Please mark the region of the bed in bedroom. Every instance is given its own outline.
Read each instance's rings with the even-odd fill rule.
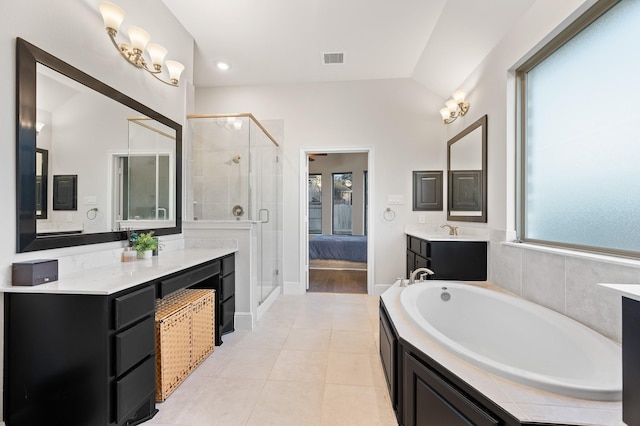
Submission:
[[[317,235],[309,239],[309,258],[312,260],[316,259],[333,260],[340,260],[354,262],[367,263],[367,236],[355,235]]]

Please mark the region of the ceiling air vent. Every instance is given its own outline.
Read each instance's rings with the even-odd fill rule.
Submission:
[[[344,62],[344,53],[322,53],[322,58],[323,64],[327,65],[332,64],[343,64]]]

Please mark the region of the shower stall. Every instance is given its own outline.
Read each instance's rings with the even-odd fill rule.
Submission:
[[[213,235],[233,238],[235,232],[238,238],[246,240],[248,244],[244,253],[238,253],[236,270],[244,268],[238,262],[243,259],[248,260],[248,284],[236,277],[236,288],[248,285],[248,298],[251,315],[255,317],[257,309],[274,293],[280,293],[282,288],[282,174],[281,149],[278,142],[264,126],[250,114],[231,114],[227,115],[190,115],[187,120],[187,137],[191,150],[187,166],[187,221],[192,221],[192,226],[200,230],[218,230]],[[242,305],[242,299],[235,303]]]

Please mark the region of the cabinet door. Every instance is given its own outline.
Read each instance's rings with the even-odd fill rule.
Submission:
[[[387,382],[390,398],[395,411],[397,408],[397,380],[396,376],[397,344],[397,338],[387,319],[386,314],[380,306],[379,316],[380,324],[379,330],[380,338],[380,346],[379,350],[384,374]]]
[[[416,256],[415,259],[415,269],[420,268],[429,268],[430,266],[430,262],[425,258],[420,256]]]
[[[404,277],[408,278],[413,270],[416,268],[415,263],[416,254],[409,250],[407,250],[406,255],[406,276]]]
[[[640,302],[626,297],[622,297],[622,345],[623,377],[623,419],[626,424],[631,425],[636,425],[640,424],[640,404],[638,404],[640,397],[640,367],[637,360],[640,359],[640,337],[637,331],[637,327],[640,322]]]
[[[404,418],[406,426],[440,426],[444,425],[451,426],[466,426],[475,425],[480,426],[499,425],[498,420],[435,373],[423,365],[409,353],[404,352]]]
[[[429,251],[434,274],[433,279],[456,280],[476,280],[483,281],[487,279],[487,242],[468,242],[458,241],[454,242],[442,241],[437,242],[429,242]]]

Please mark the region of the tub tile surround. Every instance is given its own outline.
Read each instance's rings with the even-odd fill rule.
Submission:
[[[490,281],[500,287],[517,295],[563,314],[582,323],[617,342],[621,342],[621,297],[598,285],[599,283],[640,284],[640,263],[629,259],[620,259],[531,246],[522,244],[491,241],[490,246]]]
[[[411,321],[402,308],[399,297],[402,289],[396,284],[381,296],[399,334],[413,345],[489,398],[520,421],[594,425],[622,425],[622,402],[592,401],[563,396],[521,385],[486,372],[451,354],[424,335]],[[485,283],[481,286],[501,290],[490,284]]]

